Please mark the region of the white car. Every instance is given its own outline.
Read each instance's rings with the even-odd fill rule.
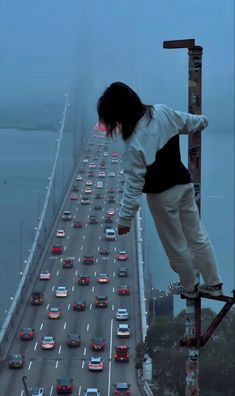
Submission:
[[[91,194],[92,193],[92,189],[90,187],[86,187],[84,191],[86,192],[84,193]]]
[[[105,157],[109,156],[109,153],[108,152],[104,152],[103,154]]]
[[[108,241],[115,241],[116,239],[116,237],[115,230],[111,228],[107,228],[105,231],[105,239]]]
[[[116,319],[119,320],[127,320],[128,318],[128,312],[126,308],[119,308],[116,313]]]
[[[101,394],[98,388],[86,388],[88,389],[84,390],[84,396],[101,396]]]
[[[120,337],[129,337],[130,335],[130,329],[128,324],[119,324],[117,330],[117,336]]]
[[[39,276],[39,279],[42,280],[50,280],[51,278],[51,274],[47,269],[46,271],[42,271]]]
[[[89,168],[96,168],[96,164],[95,163],[91,163],[89,166]]]
[[[115,215],[115,210],[111,208],[107,210],[107,215],[112,215],[110,216]]]
[[[90,181],[89,178],[86,182],[87,187],[88,186],[92,186],[93,183],[91,179]]]
[[[29,388],[29,395],[32,396],[45,396],[44,389],[45,388],[37,387],[32,387],[34,388]]]
[[[83,197],[81,199],[81,203],[82,205],[86,205],[90,204],[90,202],[89,198]]]
[[[83,179],[81,175],[77,175],[76,180],[77,181],[82,181],[82,179]]]
[[[56,234],[56,237],[62,238],[65,237],[65,231],[61,229],[62,230],[58,230]]]
[[[111,161],[113,163],[118,163],[118,159],[113,158]]]
[[[46,336],[42,338],[42,342],[41,345],[42,349],[48,349],[46,350],[53,349],[55,348],[55,338],[51,336]]]
[[[88,158],[84,158],[83,161],[84,163],[88,163]]]
[[[56,297],[67,297],[68,295],[68,289],[64,286],[58,286],[56,290],[56,294],[55,292]]]
[[[72,216],[71,211],[64,211],[62,216],[62,220],[71,220],[72,218]]]
[[[109,175],[109,177],[115,177],[115,172],[110,172]]]
[[[91,357],[89,360],[88,366],[89,370],[94,371],[102,371],[103,369],[103,362],[101,357]]]
[[[102,172],[102,171],[98,173],[98,177],[105,177],[106,176],[105,172]]]

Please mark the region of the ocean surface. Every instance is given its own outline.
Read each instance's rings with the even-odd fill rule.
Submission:
[[[22,260],[27,258],[28,250],[31,246],[42,207],[54,159],[57,142],[57,133],[48,131],[25,131],[13,129],[0,130],[0,269],[0,323],[2,324],[16,290],[22,268]],[[229,294],[235,286],[234,257],[234,137],[232,133],[221,135],[203,134],[202,164],[202,219],[215,249],[225,292]],[[157,235],[144,198],[142,208],[144,216],[143,233],[145,271],[151,276],[152,286],[166,291],[169,281],[178,280],[176,274],[171,270],[167,259]],[[174,309],[176,314],[185,307],[185,302],[177,296],[174,300]],[[216,311],[222,308],[221,303],[206,301],[203,306],[209,307]],[[187,164],[187,142],[183,139],[182,144],[183,161]]]

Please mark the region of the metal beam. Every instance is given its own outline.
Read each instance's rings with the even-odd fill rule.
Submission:
[[[195,46],[195,39],[184,39],[182,40],[177,40],[163,41],[163,48],[169,49],[186,48],[190,48]]]

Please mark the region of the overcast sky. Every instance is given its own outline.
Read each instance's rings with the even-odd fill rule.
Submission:
[[[25,98],[32,97],[54,97],[62,95],[72,80],[72,75],[77,77],[76,88],[82,97],[81,110],[87,113],[88,120],[93,123],[96,99],[110,82],[120,80],[130,84],[140,95],[146,103],[164,103],[181,110],[187,110],[187,50],[171,50],[163,49],[162,44],[164,40],[195,38],[197,45],[204,47],[203,62],[203,110],[208,116],[214,129],[233,130],[234,110],[234,0],[199,0],[195,2],[187,0],[63,0],[0,0],[0,45],[1,51],[0,74],[0,102],[15,97]]]

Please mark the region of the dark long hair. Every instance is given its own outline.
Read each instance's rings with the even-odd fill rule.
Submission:
[[[142,116],[146,114],[149,123],[153,116],[153,105],[146,105],[142,103],[138,95],[127,85],[121,82],[114,82],[107,88],[99,99],[97,105],[97,110],[100,122],[104,124],[107,130],[106,135],[112,137],[116,132],[117,123],[121,123],[121,129],[120,131],[124,140],[128,139],[133,132],[137,123]]]

